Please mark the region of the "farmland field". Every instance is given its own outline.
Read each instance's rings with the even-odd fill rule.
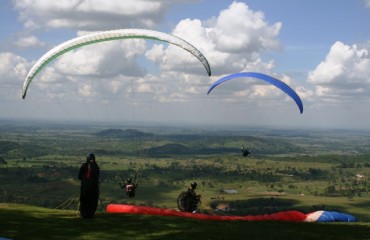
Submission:
[[[370,132],[349,131],[244,129],[229,128],[217,129],[194,127],[187,128],[154,126],[149,127],[99,124],[88,126],[81,124],[41,123],[9,122],[4,120],[0,124],[0,202],[11,204],[22,204],[77,212],[79,191],[78,170],[88,152],[95,152],[101,171],[100,201],[97,214],[104,214],[106,206],[110,203],[127,203],[177,209],[176,200],[179,193],[187,188],[191,180],[198,183],[197,193],[202,195],[201,209],[229,215],[251,215],[271,213],[287,210],[299,210],[306,213],[317,210],[327,210],[343,212],[356,216],[360,222],[370,222],[370,181]],[[137,173],[138,186],[136,198],[127,198],[119,187],[120,177],[132,177]],[[253,151],[249,156],[243,158],[240,149],[243,145]]]

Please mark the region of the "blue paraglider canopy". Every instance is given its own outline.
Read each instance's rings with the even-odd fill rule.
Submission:
[[[300,111],[300,113],[303,113],[303,104],[300,98],[296,92],[290,87],[285,83],[280,80],[277,79],[262,73],[254,72],[239,72],[241,73],[236,73],[228,75],[218,80],[214,83],[212,84],[207,93],[208,94],[217,86],[223,82],[237,78],[246,77],[250,77],[259,79],[269,83],[275,86],[280,89],[293,99],[297,105]]]

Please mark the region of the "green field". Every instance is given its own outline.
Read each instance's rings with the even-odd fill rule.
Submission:
[[[269,222],[219,221],[210,221],[198,220],[176,217],[163,217],[143,215],[128,215],[110,214],[102,212],[97,213],[94,219],[82,219],[76,216],[76,211],[54,210],[32,206],[9,204],[0,204],[1,219],[0,236],[15,239],[165,239],[262,239],[292,239],[313,240],[317,239],[338,240],[349,240],[356,239],[361,240],[370,239],[370,223],[327,223],[323,224],[317,223]]]
[[[19,239],[56,239],[156,239],[225,239],[229,232],[233,234],[232,239],[287,239],[297,235],[299,239],[313,239],[325,233],[325,239],[369,239],[370,207],[370,132],[342,131],[312,131],[253,129],[220,129],[122,126],[43,123],[32,123],[0,121],[0,214],[1,218],[0,237]],[[168,217],[128,215],[112,215],[105,212],[106,206],[111,203],[125,203],[177,209],[176,200],[180,192],[186,189],[191,181],[198,181],[197,193],[202,195],[201,210],[226,215],[256,215],[288,210],[298,210],[305,213],[318,210],[338,211],[354,215],[359,221],[355,223],[330,223],[324,224],[265,222],[217,222]],[[79,167],[88,152],[94,152],[101,169],[101,190],[99,206],[95,220],[78,219],[79,182],[77,176]],[[138,174],[139,187],[135,198],[128,199],[118,185],[120,175],[126,178]],[[247,158],[242,157],[240,149],[243,145],[253,150]],[[83,231],[92,227],[93,232]]]

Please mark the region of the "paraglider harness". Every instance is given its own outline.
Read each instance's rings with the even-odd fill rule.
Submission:
[[[201,203],[201,195],[196,195],[195,191],[193,190],[196,188],[191,188],[191,187],[186,191],[181,192],[177,199],[177,201],[178,209],[182,212],[194,212],[198,211],[198,204]]]
[[[128,178],[126,183],[122,183],[120,182],[119,184],[120,188],[125,190],[126,196],[130,198],[133,197],[135,197],[135,192],[138,185],[139,184],[135,183],[137,180],[138,173],[136,171],[135,177],[133,182],[131,178]],[[124,180],[122,176],[120,176],[122,182],[124,182]]]

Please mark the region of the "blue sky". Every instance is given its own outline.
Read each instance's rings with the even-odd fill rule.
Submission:
[[[1,1],[0,16],[0,109],[0,118],[8,118],[128,122],[139,121],[156,123],[218,125],[308,128],[343,128],[370,129],[370,32],[370,0],[307,1],[281,0],[222,1],[200,0],[129,0],[125,1],[105,0],[46,1],[42,0]],[[209,61],[213,73],[210,78],[196,59],[187,52],[162,42],[139,40],[116,41],[87,46],[66,54],[52,62],[32,81],[26,100],[21,99],[22,86],[28,72],[38,59],[49,50],[63,42],[76,37],[94,32],[126,28],[140,28],[166,32],[182,38],[200,50]],[[210,95],[206,95],[209,86],[218,79],[228,74],[244,71],[262,72],[280,79],[292,87],[300,96],[304,105],[304,111],[301,115],[293,101],[277,89],[252,79],[236,79],[218,86]]]

